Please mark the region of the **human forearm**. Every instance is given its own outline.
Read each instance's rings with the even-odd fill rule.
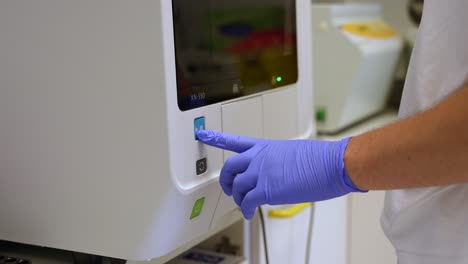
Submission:
[[[410,188],[448,185],[468,182],[468,86],[465,87],[436,106],[407,119],[353,138],[349,143],[345,155],[345,162],[347,171],[351,179],[359,188],[369,190],[376,190]]]

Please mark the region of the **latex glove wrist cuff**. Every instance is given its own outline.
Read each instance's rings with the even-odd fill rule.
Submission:
[[[367,193],[369,191],[367,190],[362,190],[360,189],[354,184],[349,176],[345,166],[344,157],[345,152],[348,144],[350,140],[353,137],[349,137],[342,140],[341,141],[340,157],[341,165],[342,176],[343,184],[347,186],[351,192]]]

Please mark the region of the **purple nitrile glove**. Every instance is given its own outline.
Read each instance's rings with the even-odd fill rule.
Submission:
[[[220,174],[220,184],[226,195],[233,196],[235,201],[241,208],[245,218],[251,219],[257,207],[266,204],[274,205],[321,201],[342,196],[352,192],[362,192],[352,182],[347,174],[344,164],[344,154],[349,138],[339,141],[291,140],[270,140],[251,138],[217,132],[209,130],[202,130],[197,133],[198,140],[211,146],[239,153],[229,158],[225,163]]]

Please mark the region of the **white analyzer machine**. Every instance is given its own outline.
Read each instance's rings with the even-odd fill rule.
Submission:
[[[334,134],[381,111],[386,107],[397,65],[403,45],[402,39],[390,25],[383,19],[381,6],[377,4],[314,4],[312,9],[313,15],[313,21],[312,25],[314,38],[313,42],[314,68],[314,86],[317,128],[321,133]]]
[[[227,224],[232,217],[240,217],[235,204],[223,194],[217,181],[220,169],[228,153],[204,146],[195,139],[194,131],[201,128],[275,139],[307,138],[314,133],[311,66],[311,6],[308,0],[199,0],[194,4],[193,0],[84,0],[76,1],[43,0],[39,1],[0,1],[0,240],[29,244],[127,260],[141,261],[160,258],[189,243],[214,227]]]

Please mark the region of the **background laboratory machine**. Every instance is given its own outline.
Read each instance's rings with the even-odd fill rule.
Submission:
[[[0,240],[37,246],[74,252],[74,260],[94,256],[104,256],[107,263],[136,263],[140,261],[161,260],[197,243],[214,230],[219,230],[242,218],[235,204],[223,194],[217,182],[220,168],[229,153],[204,146],[195,139],[195,131],[205,128],[226,132],[273,139],[307,138],[314,134],[312,95],[311,6],[308,0],[199,0],[195,6],[192,0],[148,0],[136,1],[114,0],[91,0],[73,1],[44,0],[40,1],[0,1],[0,33],[2,40],[0,47],[0,198]],[[65,256],[59,260],[41,263],[70,263]],[[23,254],[12,248],[9,254]]]
[[[424,0],[312,0],[312,4],[379,4],[382,9],[382,15],[385,22],[392,26],[403,41],[403,50],[401,54],[395,75],[394,81],[389,100],[389,104],[397,108],[398,108],[400,101],[411,53],[414,44],[421,20],[424,6]]]
[[[392,27],[383,19],[381,6],[377,4],[313,4],[313,36],[314,65],[313,70],[316,115],[318,130],[324,133],[336,133],[351,125],[377,113],[385,108],[393,83],[395,72],[403,45],[402,39]]]
[[[381,5],[383,10],[382,11],[383,16],[396,30],[402,38],[412,46],[416,38],[416,34],[421,21],[424,3],[424,0],[345,0],[340,2],[349,3],[376,3]]]
[[[421,21],[424,4],[424,0],[346,0],[345,3],[379,3],[382,7],[382,13],[385,20],[394,27],[403,40],[404,46],[397,69],[395,76],[395,81],[389,101],[391,105],[398,107],[399,105],[402,92],[406,76],[407,69],[416,37]]]

